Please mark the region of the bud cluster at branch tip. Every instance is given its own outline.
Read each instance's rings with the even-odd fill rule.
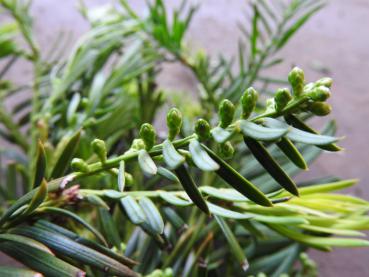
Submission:
[[[220,121],[220,127],[225,128],[229,126],[232,123],[235,111],[235,108],[233,104],[230,100],[226,99],[225,99],[220,103],[219,108],[219,112],[218,110]]]
[[[290,72],[288,76],[288,80],[292,87],[294,96],[296,96],[297,97],[302,95],[304,87],[305,79],[303,70],[297,67],[294,67]]]
[[[320,116],[324,116],[328,115],[331,111],[332,109],[330,105],[328,103],[324,102],[313,102],[309,107],[309,111],[313,113],[315,115]]]
[[[210,133],[210,126],[208,122],[204,119],[198,119],[195,125],[195,132],[197,135],[200,141],[205,141],[209,139],[211,134]]]
[[[95,139],[91,142],[91,146],[93,150],[93,151],[99,158],[102,163],[105,163],[107,158],[107,153],[106,146],[104,141],[99,139]]]
[[[180,111],[176,108],[173,108],[168,111],[166,119],[167,123],[168,131],[169,131],[168,138],[169,140],[173,140],[179,133],[181,129],[182,125],[182,115]]]
[[[276,112],[277,110],[278,112],[284,109],[288,103],[292,98],[290,91],[286,88],[280,88],[282,89],[278,89],[276,93],[274,99]]]
[[[258,98],[258,93],[254,88],[250,87],[244,93],[241,98],[242,114],[242,119],[246,119],[249,118],[249,117],[255,108]]]
[[[71,162],[71,166],[74,171],[76,171],[85,173],[89,172],[89,168],[87,163],[83,160],[78,158],[74,158]]]
[[[141,138],[145,145],[146,150],[149,150],[155,145],[156,141],[156,133],[155,129],[152,125],[148,123],[144,123],[141,127],[139,133],[140,138]]]

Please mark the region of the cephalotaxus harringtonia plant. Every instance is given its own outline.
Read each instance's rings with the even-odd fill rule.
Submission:
[[[326,101],[331,93],[332,79],[324,78],[308,83],[301,69],[294,67],[286,78],[268,77],[264,71],[284,61],[276,55],[289,40],[324,4],[320,1],[255,1],[250,4],[251,24],[240,24],[242,35],[239,42],[238,67],[225,57],[214,59],[201,52],[191,54],[183,40],[196,8],[183,4],[169,13],[161,0],[150,2],[145,18],[140,16],[123,0],[116,5],[90,10],[81,4],[81,13],[91,25],[90,30],[76,42],[66,58],[64,50],[71,45],[61,34],[48,51],[40,50],[32,30],[32,18],[29,14],[30,1],[14,0],[0,0],[1,13],[7,15],[0,28],[0,98],[0,134],[3,140],[0,155],[0,196],[2,200],[0,224],[0,250],[23,264],[23,268],[0,266],[0,276],[294,276],[317,276],[316,266],[305,252],[309,247],[329,252],[334,247],[369,246],[360,230],[369,230],[368,201],[335,192],[353,185],[357,181],[328,178],[297,184],[292,177],[307,167],[323,150],[333,152],[340,151],[333,121],[329,122],[321,133],[312,129],[306,121],[311,117],[329,115],[331,108]],[[168,63],[178,63],[188,68],[198,80],[198,96],[196,101],[178,93],[168,91],[157,84],[159,71]],[[8,68],[17,68],[17,60],[25,60],[33,65],[33,80],[27,85],[7,80]],[[167,112],[165,118],[158,115],[160,110]]]

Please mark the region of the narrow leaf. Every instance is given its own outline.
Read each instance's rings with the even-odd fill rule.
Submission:
[[[237,202],[243,202],[248,200],[246,197],[237,191],[232,189],[229,189],[217,188],[209,186],[201,186],[200,188],[201,192],[203,192],[209,195],[210,196],[220,199],[228,201]]]
[[[288,131],[288,128],[270,128],[262,126],[246,120],[242,120],[240,123],[240,127],[243,134],[254,139],[264,141],[273,141],[278,139],[285,135]]]
[[[304,170],[308,170],[308,166],[302,155],[296,147],[288,138],[282,137],[281,140],[276,143],[279,148],[289,159],[292,162],[298,167]]]
[[[248,262],[243,250],[239,244],[236,237],[235,236],[232,232],[228,225],[222,217],[215,215],[214,217],[222,231],[229,245],[231,251],[234,256],[241,266],[244,272],[245,270],[246,272],[249,266]]]
[[[38,145],[36,161],[34,173],[33,184],[33,188],[37,187],[41,184],[42,180],[45,176],[46,168],[46,157],[45,150],[41,141],[38,141]]]
[[[188,228],[187,224],[183,221],[183,219],[179,216],[175,210],[169,207],[163,207],[162,210],[162,212],[167,220],[171,223],[171,225],[175,228],[180,232],[183,231]]]
[[[62,143],[64,143],[62,152],[60,153],[58,157],[56,157],[56,161],[54,166],[51,172],[50,177],[53,179],[64,175],[64,174],[68,168],[71,161],[78,147],[80,138],[80,131],[79,131]]]
[[[286,122],[291,125],[298,129],[312,134],[319,135],[319,133],[307,125],[302,121],[298,118],[292,115],[289,115],[285,117]],[[342,148],[333,143],[328,143],[330,144],[322,145],[318,145],[316,146],[324,150],[334,152],[343,150],[342,149]]]
[[[47,182],[43,179],[40,186],[38,188],[37,193],[33,196],[31,201],[29,205],[25,211],[24,214],[27,215],[31,213],[39,207],[45,200],[47,196],[48,190],[47,186]]]
[[[219,125],[211,130],[211,134],[214,139],[217,143],[223,143],[227,141],[232,135],[233,134],[232,132],[222,128]]]
[[[162,234],[164,231],[164,223],[159,211],[157,209],[153,202],[148,198],[147,197],[143,197],[139,200],[139,204],[146,217],[146,221],[143,224],[147,226],[151,230],[153,234]]]
[[[108,274],[125,277],[135,277],[138,275],[125,265],[105,255],[72,240],[62,235],[31,226],[19,227],[13,230],[14,233],[24,235],[30,237],[43,243],[60,255],[66,256],[87,265],[89,265],[102,271]]]
[[[125,163],[122,159],[119,164],[118,179],[118,189],[121,193],[122,192],[124,191],[125,183]]]
[[[22,263],[28,267],[41,273],[46,276],[55,277],[85,276],[85,273],[81,270],[71,265],[56,257],[37,248],[32,247],[14,242],[15,243],[6,242],[0,243],[0,250]]]
[[[128,195],[120,200],[120,202],[128,217],[131,222],[136,225],[140,225],[142,223],[146,220],[146,218],[145,214],[141,208],[133,197]]]
[[[21,268],[12,267],[6,266],[0,266],[0,276],[13,277],[42,277],[42,274],[32,270]]]
[[[297,187],[295,183],[279,165],[269,153],[265,147],[259,142],[251,138],[244,136],[244,140],[249,149],[257,160],[280,185],[292,194],[297,196],[299,195]]]
[[[251,215],[245,214],[230,210],[214,204],[207,202],[210,212],[215,215],[232,219],[248,219],[252,217]]]
[[[159,194],[162,199],[170,204],[174,205],[175,206],[188,206],[194,204],[191,202],[178,197],[171,193],[165,191],[161,191]]]
[[[176,170],[175,168],[175,172],[182,186],[188,195],[195,205],[197,205],[200,209],[201,210],[207,214],[209,214],[209,210],[207,205],[196,185],[194,181],[188,172],[186,167],[184,165],[180,165]]]
[[[100,229],[104,235],[104,236],[109,243],[110,246],[114,246],[118,249],[120,250],[121,248],[121,239],[116,225],[111,215],[107,209],[103,208],[98,208],[98,216],[100,225]]]
[[[57,214],[60,216],[64,216],[69,218],[77,222],[83,226],[96,236],[97,239],[105,245],[107,245],[107,243],[104,238],[99,231],[82,218],[75,213],[72,212],[65,209],[54,207],[44,207],[39,211],[49,214]]]
[[[231,186],[242,194],[249,199],[254,202],[260,205],[267,206],[272,206],[272,204],[268,198],[253,184],[246,179],[235,170],[227,163],[219,157],[210,149],[203,145],[204,149],[207,151],[211,158],[219,164],[220,168],[215,172]]]
[[[156,175],[157,171],[157,168],[154,162],[151,157],[146,150],[140,150],[138,156],[138,161],[141,169],[145,174],[149,176]]]
[[[163,157],[165,162],[168,166],[171,169],[175,169],[179,167],[180,165],[184,163],[185,159],[182,155],[180,155],[173,145],[169,140],[165,140],[163,143]]]
[[[116,260],[117,260],[130,267],[137,265],[137,262],[125,256],[121,255],[106,247],[92,240],[86,239],[73,232],[62,227],[45,220],[38,220],[35,225],[36,226],[45,229],[49,231],[58,233],[86,246],[94,249],[101,253],[102,253]]]
[[[191,141],[189,145],[189,149],[193,161],[198,168],[204,171],[215,171],[219,169],[219,165],[213,160],[210,157],[207,153],[202,147],[199,141],[197,140],[191,140]]]
[[[179,183],[179,181],[176,175],[169,170],[161,166],[159,166],[158,169],[157,173],[161,176],[162,176],[167,179],[176,183]]]

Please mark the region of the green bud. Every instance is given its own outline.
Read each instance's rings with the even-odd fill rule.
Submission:
[[[231,124],[232,123],[235,111],[235,108],[232,102],[227,99],[225,99],[220,103],[219,108],[220,126],[220,127],[225,128]]]
[[[81,99],[81,107],[83,108],[87,108],[90,102],[88,98],[84,97]]]
[[[141,127],[139,133],[139,134],[141,138],[145,144],[146,145],[146,149],[149,150],[155,145],[156,139],[156,133],[155,129],[152,125],[148,123],[144,123]]]
[[[324,102],[313,102],[309,107],[310,112],[318,116],[324,116],[328,115],[331,111],[332,109],[330,105],[328,103]]]
[[[297,67],[294,67],[290,72],[288,76],[288,80],[291,85],[293,89],[293,92],[295,96],[300,96],[303,92],[305,79],[304,78],[304,74],[303,70]]]
[[[254,88],[251,87],[246,90],[241,98],[242,112],[242,117],[243,119],[247,119],[250,116],[254,109],[256,105],[258,97],[258,93],[257,92]]]
[[[283,110],[288,103],[292,98],[290,91],[286,88],[281,88],[283,89],[278,89],[276,93],[274,98],[275,106],[276,111],[280,111]]]
[[[78,158],[74,158],[71,162],[71,166],[74,171],[85,172],[89,172],[89,168],[87,163],[83,160]]]
[[[99,139],[94,139],[91,144],[91,146],[94,152],[99,158],[102,163],[105,163],[107,158],[107,153],[106,146],[104,141]]]
[[[225,159],[231,159],[233,157],[234,153],[234,149],[231,143],[231,142],[228,141],[219,145],[219,154]]]
[[[136,150],[140,150],[145,149],[146,146],[143,140],[141,139],[134,139],[132,142],[131,149]]]
[[[124,172],[126,186],[132,186],[134,183],[134,181],[133,177],[130,173]]]
[[[315,88],[307,95],[314,101],[318,101],[322,102],[327,100],[330,96],[330,89],[324,86],[319,86]]]
[[[205,141],[209,139],[210,137],[210,126],[208,122],[206,120],[202,119],[198,119],[195,126],[195,131],[198,136],[200,141]]]
[[[182,115],[180,111],[176,108],[171,108],[167,114],[167,126],[169,130],[169,140],[173,140],[179,133],[181,129],[182,123]]]
[[[323,77],[325,78],[322,78],[317,81],[316,81],[315,85],[318,86],[324,86],[328,88],[332,88],[331,87],[333,83],[333,82],[332,78],[327,77]]]

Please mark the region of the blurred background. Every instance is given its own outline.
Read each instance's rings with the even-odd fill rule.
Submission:
[[[369,200],[369,151],[366,144],[369,136],[369,95],[368,91],[369,71],[369,0],[331,0],[327,6],[308,22],[288,44],[281,55],[285,60],[284,64],[270,73],[286,77],[292,65],[297,65],[305,70],[306,80],[314,80],[327,75],[334,79],[333,96],[330,101],[333,107],[332,115],[338,122],[338,136],[346,136],[341,144],[346,150],[340,154],[324,154],[311,166],[309,171],[299,176],[300,179],[322,177],[334,175],[344,178],[359,178],[361,183],[348,192]],[[239,35],[236,22],[244,19],[245,1],[237,0],[204,0],[199,2],[201,6],[192,23],[187,39],[190,48],[203,48],[211,55],[222,53],[230,56],[237,51],[237,39]],[[56,39],[60,31],[71,33],[71,45],[88,27],[76,9],[78,0],[64,0],[60,2],[53,0],[34,1],[33,14],[35,18],[35,32],[42,49],[48,49],[50,43]],[[319,265],[321,276],[368,276],[367,265],[369,249],[357,249],[343,250],[337,249],[332,253],[319,253],[314,251],[313,256]],[[179,66],[172,66],[162,73],[161,85],[175,90],[194,91],[197,83],[189,71]],[[12,78],[29,80],[30,69],[25,66],[22,72],[11,72]],[[144,1],[136,0],[130,2],[137,11],[144,12]],[[86,4],[91,7],[111,2],[107,0],[85,0]],[[176,5],[181,1],[175,0],[167,0],[168,5]]]

